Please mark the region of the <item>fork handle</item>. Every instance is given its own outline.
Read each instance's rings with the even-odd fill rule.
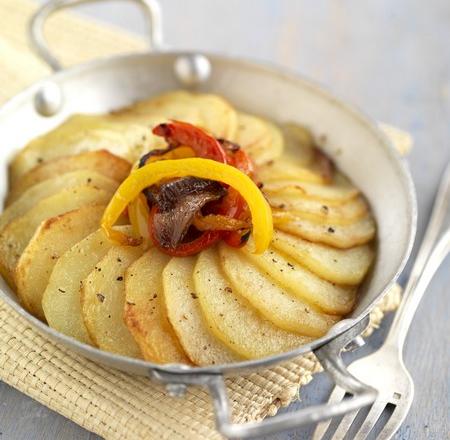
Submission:
[[[396,314],[388,335],[386,339],[386,343],[395,345],[400,349],[402,349],[411,323],[417,308],[424,294],[427,287],[436,271],[450,251],[450,228],[446,232],[436,244],[444,222],[449,211],[450,201],[450,164],[448,164],[441,180],[425,235],[404,291],[402,302]]]

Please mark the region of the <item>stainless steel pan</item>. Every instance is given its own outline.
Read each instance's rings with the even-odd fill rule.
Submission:
[[[153,0],[135,0],[143,9],[148,19],[150,50],[146,53],[110,57],[64,70],[48,49],[42,33],[42,27],[47,17],[56,10],[87,1],[79,0],[52,0],[42,7],[33,18],[30,28],[31,41],[38,53],[55,70],[54,74],[28,88],[8,102],[0,111],[0,197],[6,195],[8,163],[13,154],[29,140],[54,127],[75,112],[90,113],[107,112],[167,90],[189,87],[222,95],[242,110],[256,113],[276,121],[297,121],[310,127],[316,136],[326,136],[325,150],[334,158],[337,164],[364,192],[370,203],[378,224],[378,251],[375,266],[369,278],[362,287],[358,304],[351,316],[334,326],[327,335],[293,351],[263,359],[219,366],[198,368],[179,365],[160,365],[107,353],[78,342],[51,329],[24,310],[4,281],[0,279],[0,297],[37,328],[54,340],[94,361],[135,374],[144,375],[167,384],[168,391],[174,395],[182,394],[188,384],[208,387],[213,397],[218,430],[228,437],[246,437],[270,433],[329,418],[370,404],[376,397],[376,391],[360,382],[347,373],[339,352],[367,326],[369,312],[383,296],[402,270],[411,249],[416,225],[416,202],[412,180],[405,164],[376,123],[310,81],[279,68],[219,55],[161,51],[161,24],[158,4]],[[224,380],[225,376],[247,373],[279,363],[310,351],[314,352],[336,383],[352,394],[353,398],[334,405],[321,405],[271,418],[259,423],[232,424]]]

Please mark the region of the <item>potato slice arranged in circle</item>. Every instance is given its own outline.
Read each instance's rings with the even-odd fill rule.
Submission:
[[[282,157],[267,163],[259,168],[258,169],[258,177],[264,182],[270,182],[280,180],[287,180],[292,179],[317,184],[326,184],[327,182],[321,174],[306,167],[297,164],[295,158],[291,157],[288,158]]]
[[[269,275],[261,270],[247,259],[244,254],[221,244],[219,252],[223,269],[232,284],[235,291],[244,298],[267,319],[282,329],[309,336],[319,337],[324,335],[332,325],[338,321],[338,317],[325,314],[280,285]]]
[[[0,217],[0,231],[8,223],[14,219],[22,215],[28,211],[41,200],[45,198],[53,195],[64,189],[72,188],[85,185],[105,190],[112,193],[117,189],[119,183],[109,178],[89,170],[79,170],[59,175],[40,183],[32,187],[22,194],[22,196],[13,203],[7,207]]]
[[[275,224],[291,221],[297,218],[304,219],[320,223],[332,223],[342,225],[352,223],[366,216],[368,212],[368,208],[366,203],[362,197],[357,197],[341,204],[335,205],[329,205],[318,200],[290,195],[281,195],[272,194],[267,196],[268,201],[272,208]]]
[[[138,102],[122,110],[113,113],[112,116],[118,120],[123,121],[148,124],[149,118],[153,119],[152,124],[161,123],[171,119],[187,122],[205,129],[216,137],[230,139],[235,135],[237,124],[237,118],[235,109],[223,98],[219,96],[210,94],[198,94],[182,90],[178,90],[162,94],[152,98]],[[155,120],[159,118],[159,122]]]
[[[261,255],[256,255],[244,249],[241,251],[245,254],[246,258],[257,266],[274,281],[294,295],[298,298],[317,307],[325,313],[336,315],[344,315],[350,313],[356,300],[356,288],[339,286],[322,279],[299,264],[292,258],[284,255],[274,248],[270,248]]]
[[[81,342],[94,344],[87,331],[81,312],[80,290],[82,283],[95,267],[100,260],[106,255],[113,245],[106,237],[100,228],[73,246],[59,258],[53,269],[49,282],[43,296],[42,305],[46,319],[49,326],[66,335],[74,338]]]
[[[10,180],[13,187],[21,176],[38,165],[59,157],[77,154],[81,152],[105,149],[118,156],[131,161],[136,160],[143,151],[155,148],[151,140],[153,140],[151,129],[147,124],[122,123],[115,120],[110,116],[86,115],[73,115],[62,124],[53,130],[33,140],[15,156],[10,166]]]
[[[200,254],[194,271],[194,278],[196,290],[207,325],[211,332],[222,342],[245,358],[250,359],[260,358],[292,350],[310,342],[312,338],[280,329],[268,320],[260,316],[258,312],[243,298],[234,292],[231,284],[222,271],[219,257],[216,249],[212,248]]]
[[[325,185],[317,184],[303,181],[299,179],[291,179],[275,180],[267,182],[264,186],[264,193],[281,195],[288,194],[295,196],[314,199],[321,201],[325,204],[334,204],[336,205],[344,203],[354,198],[359,194],[359,190],[346,178],[338,173],[331,184]]]
[[[133,122],[140,122],[156,115],[168,119],[181,120],[198,126],[201,121],[199,108],[193,104],[192,99],[194,95],[187,91],[181,90],[177,91],[172,91],[139,101],[125,108],[112,112],[112,117],[120,121]]]
[[[18,295],[29,311],[43,321],[45,317],[42,307],[42,298],[54,266],[61,255],[88,235],[98,229],[106,205],[87,205],[80,208],[46,220],[42,223],[20,257],[17,266],[15,276]]]
[[[368,216],[356,222],[347,225],[329,224],[330,223],[322,224],[315,223],[309,220],[302,219],[298,219],[286,222],[281,222],[276,225],[278,229],[300,237],[313,242],[325,244],[342,249],[346,249],[365,244],[369,242],[375,237],[376,229],[375,222],[371,216]]]
[[[156,249],[152,248],[130,265],[126,272],[125,279],[125,299],[124,320],[140,349],[145,359],[157,363],[180,363],[189,364],[190,362],[183,349],[168,319],[164,299],[162,276],[163,270],[171,258]]]
[[[279,157],[282,153],[284,148],[284,140],[281,131],[271,122],[255,116],[240,112],[237,121],[237,130],[234,136],[228,138],[242,147],[249,155],[256,165],[261,165]]]
[[[99,262],[83,282],[80,292],[81,298],[81,309],[84,322],[90,337],[96,346],[103,350],[131,357],[142,357],[141,352],[132,335],[125,324],[123,317],[125,302],[125,272],[130,265],[141,256],[144,250],[142,246],[113,246]]]
[[[163,272],[164,298],[167,309],[168,317],[186,353],[194,364],[203,365],[222,364],[236,362],[240,359],[239,355],[232,351],[211,333],[202,311],[193,279],[193,274],[196,257],[179,258],[175,257],[168,263]]]
[[[296,236],[278,230],[274,230],[272,245],[292,258],[298,263],[302,265],[322,278],[331,282],[347,285],[357,285],[362,281],[369,269],[374,259],[374,251],[370,245],[364,245],[355,247],[348,249],[339,249],[318,243],[313,243]]]
[[[78,187],[65,189],[55,194],[40,201],[31,209],[22,216],[17,218],[4,227],[0,234],[0,270],[3,276],[12,284],[14,283],[13,277],[15,268],[20,257],[23,251],[30,241],[41,222],[47,219],[81,207],[82,206],[95,203],[107,203],[111,197],[111,193],[100,189],[89,186],[82,186]]]
[[[9,205],[20,197],[29,188],[51,178],[75,171],[92,171],[120,183],[128,176],[132,165],[126,160],[114,155],[106,150],[97,150],[95,151],[90,151],[70,156],[62,156],[36,166],[21,177],[10,190],[7,199],[6,205]]]
[[[232,139],[236,134],[238,123],[238,119],[236,111],[225,99],[219,96],[211,94],[200,94],[194,95],[195,99],[194,102],[199,109],[201,118],[203,122],[203,127],[217,138]]]

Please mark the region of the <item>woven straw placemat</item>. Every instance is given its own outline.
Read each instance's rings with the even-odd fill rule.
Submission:
[[[180,439],[208,439],[221,438],[215,431],[210,398],[203,389],[190,388],[184,398],[170,398],[164,388],[146,378],[131,376],[115,370],[105,368],[78,356],[46,338],[4,303],[0,302],[0,379],[89,430],[109,439],[157,439],[161,438]],[[276,413],[278,408],[288,404],[297,398],[299,387],[309,382],[320,367],[312,354],[260,373],[228,380],[227,384],[235,421],[239,422],[259,420]],[[26,23],[36,5],[26,0],[0,0],[0,103],[27,85],[49,73],[48,68],[32,55],[27,45]],[[47,27],[49,38],[57,55],[68,65],[119,52],[137,51],[145,47],[144,42],[117,29],[78,18],[62,12],[50,20]],[[400,298],[400,290],[397,286],[373,312],[371,326],[368,333],[378,326],[385,312],[396,309]]]

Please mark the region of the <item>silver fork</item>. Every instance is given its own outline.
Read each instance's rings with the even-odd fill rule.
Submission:
[[[403,346],[408,331],[416,310],[425,291],[435,272],[450,251],[450,229],[449,227],[437,242],[440,232],[449,210],[450,200],[450,162],[444,174],[436,196],[432,213],[424,238],[403,295],[403,300],[398,310],[383,346],[373,354],[358,360],[349,365],[348,369],[355,377],[378,391],[378,396],[358,429],[356,425],[351,427],[360,411],[350,413],[343,417],[333,435],[329,430],[332,420],[324,422],[318,425],[314,433],[313,439],[317,440],[327,438],[344,439],[349,430],[357,430],[356,434],[352,435],[352,440],[362,440],[368,437],[388,405],[393,407],[393,412],[377,436],[377,440],[388,440],[395,434],[408,413],[413,399],[414,391],[414,384],[410,375],[403,362]],[[339,402],[345,397],[345,392],[337,386],[330,395],[329,402]]]

